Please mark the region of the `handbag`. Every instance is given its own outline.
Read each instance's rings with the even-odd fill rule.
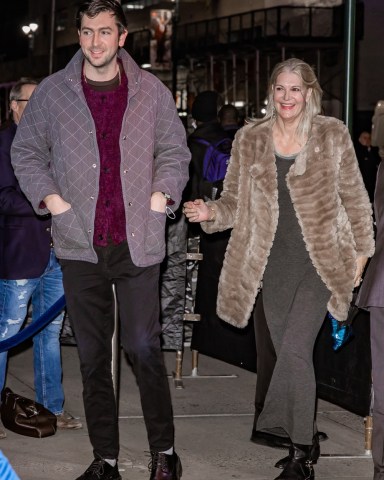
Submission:
[[[56,434],[57,424],[57,420],[56,416],[41,404],[30,399],[15,393],[9,388],[4,388],[1,397],[1,406],[0,410],[1,418],[4,427],[16,433],[31,437],[42,438]]]

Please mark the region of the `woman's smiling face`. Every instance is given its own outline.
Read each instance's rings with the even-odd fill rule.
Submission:
[[[277,116],[284,120],[295,121],[299,121],[306,106],[306,102],[309,98],[311,94],[311,90],[304,87],[301,79],[297,74],[290,72],[282,72],[276,77],[276,82],[273,86],[273,101]]]

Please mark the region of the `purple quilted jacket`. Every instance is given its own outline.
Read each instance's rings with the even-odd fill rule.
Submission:
[[[47,210],[41,207],[41,201],[49,194],[57,193],[73,206],[70,210],[52,217],[52,223],[55,251],[58,258],[82,260],[97,263],[97,257],[93,247],[94,220],[99,186],[100,162],[95,130],[95,125],[85,99],[81,85],[82,52],[80,50],[64,69],[48,77],[37,87],[24,112],[12,148],[12,164],[21,187],[38,214],[47,214]],[[127,239],[133,261],[138,266],[146,266],[161,262],[165,254],[165,225],[166,215],[149,209],[151,193],[157,191],[169,193],[175,202],[174,209],[180,203],[182,191],[188,179],[188,165],[191,157],[186,144],[186,133],[177,113],[171,93],[160,80],[148,72],[140,69],[125,50],[121,49],[119,53],[128,79],[128,105],[124,115],[120,139],[121,161],[120,173],[125,211]]]

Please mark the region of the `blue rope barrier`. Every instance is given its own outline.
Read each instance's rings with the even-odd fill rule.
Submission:
[[[7,351],[23,342],[37,333],[51,322],[55,318],[59,315],[59,314],[65,307],[66,303],[64,294],[63,295],[45,312],[34,322],[30,324],[25,328],[16,334],[9,338],[0,342],[0,353]]]

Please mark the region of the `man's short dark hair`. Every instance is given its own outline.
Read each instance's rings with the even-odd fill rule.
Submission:
[[[127,28],[127,21],[124,12],[120,3],[116,0],[85,0],[79,7],[76,16],[76,26],[79,31],[81,28],[81,24],[83,16],[85,15],[90,18],[96,17],[99,13],[104,12],[110,12],[115,18],[118,28],[120,36]]]
[[[34,79],[30,78],[23,78],[17,82],[13,85],[10,91],[9,98],[10,101],[17,100],[21,99],[21,91],[23,86],[26,85],[37,85],[38,81]]]
[[[238,110],[235,106],[230,104],[225,104],[227,105],[222,106],[218,113],[218,117],[220,122],[229,123],[235,124],[238,123],[240,115]]]

